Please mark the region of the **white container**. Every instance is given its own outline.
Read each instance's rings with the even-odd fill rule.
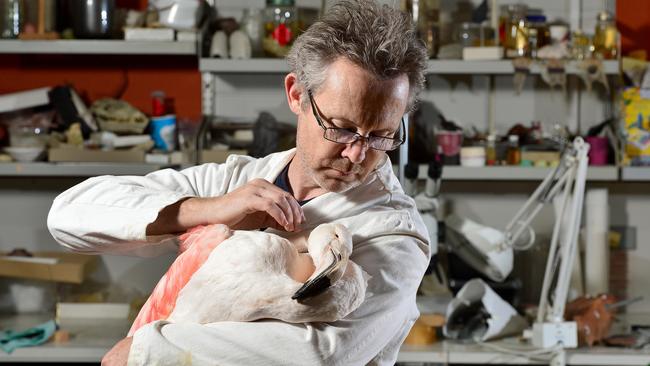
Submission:
[[[35,280],[15,279],[5,279],[0,285],[0,311],[8,313],[40,313],[50,311],[54,306],[56,295],[55,283]]]
[[[200,1],[196,0],[155,0],[150,2],[155,8],[159,10],[159,22],[168,27],[179,30],[191,30],[196,28],[199,19]]]
[[[30,162],[38,160],[42,156],[45,149],[44,147],[5,147],[4,149],[15,161],[22,162]]]
[[[462,147],[460,154],[460,160],[461,166],[470,167],[481,167],[485,166],[485,160],[486,156],[484,147]]]

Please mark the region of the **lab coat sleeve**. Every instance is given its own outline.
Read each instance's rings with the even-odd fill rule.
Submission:
[[[146,236],[146,226],[155,220],[160,210],[186,197],[197,196],[201,197],[223,195],[226,191],[233,172],[238,169],[236,159],[230,159],[226,164],[206,164],[179,171],[168,169],[157,171],[144,176],[102,176],[91,178],[67,190],[56,197],[48,215],[47,225],[52,236],[63,246],[74,251],[91,254],[103,253],[153,256],[174,249],[177,243],[175,235]]]
[[[394,235],[374,238],[355,245],[352,259],[371,275],[365,301],[360,307],[344,319],[333,323],[290,324],[274,320],[251,322],[220,322],[203,325],[187,323],[170,323],[166,321],[157,321],[142,328],[135,333],[129,357],[129,365],[176,365],[181,364],[204,365],[336,365],[394,364],[399,347],[418,315],[415,300],[416,291],[428,263],[428,246],[416,238],[403,235]]]

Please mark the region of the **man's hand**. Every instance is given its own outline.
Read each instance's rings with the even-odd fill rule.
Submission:
[[[102,359],[101,364],[103,366],[123,366],[127,365],[128,357],[130,349],[132,342],[132,337],[128,337],[121,340],[117,343],[113,347],[110,351],[106,353]]]
[[[292,231],[298,231],[305,218],[301,207],[292,195],[264,179],[254,179],[237,189],[222,196],[202,198],[198,197],[186,198],[166,207],[160,211],[156,220],[147,226],[146,233],[150,235],[173,234],[183,232],[198,225],[223,224],[233,229],[246,230],[251,230],[271,227],[279,230]]]
[[[225,224],[234,229],[252,230],[268,227],[289,231],[298,231],[304,220],[304,214],[301,207],[292,195],[264,179],[256,179],[221,197],[215,198],[215,202],[210,209],[208,216],[215,214],[214,220],[220,223]]]

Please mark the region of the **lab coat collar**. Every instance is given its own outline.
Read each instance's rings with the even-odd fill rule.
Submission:
[[[310,228],[313,228],[321,224],[343,218],[357,215],[375,206],[389,204],[395,193],[403,193],[402,189],[393,172],[390,160],[386,155],[384,161],[380,162],[374,171],[358,186],[343,192],[329,192],[314,198],[303,206],[303,210]],[[282,152],[272,154],[262,159],[262,173],[261,177],[268,181],[273,182],[294,157],[296,153],[296,148]]]

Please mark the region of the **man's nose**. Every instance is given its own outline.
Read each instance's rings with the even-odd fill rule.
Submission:
[[[345,148],[342,153],[342,156],[348,158],[352,163],[357,164],[361,163],[365,160],[366,152],[368,149],[368,143],[362,138],[352,143],[347,144]]]

